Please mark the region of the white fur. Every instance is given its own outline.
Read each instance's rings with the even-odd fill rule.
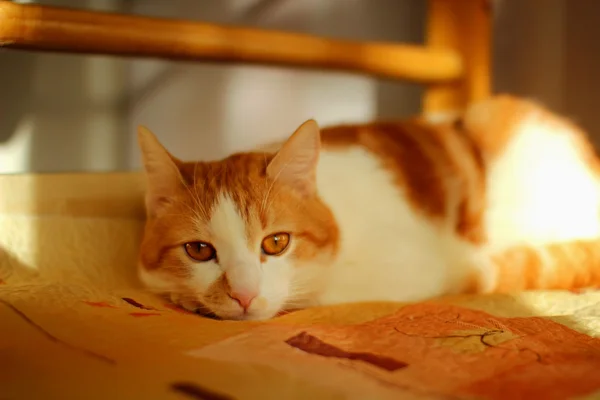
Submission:
[[[264,232],[249,242],[246,224],[234,202],[227,195],[221,195],[216,203],[209,225],[212,233],[212,243],[216,248],[221,268],[227,275],[229,284],[234,292],[251,293],[257,297],[248,309],[247,319],[270,317],[279,311],[286,301],[293,269],[286,257],[268,257],[264,263],[260,262],[261,257],[260,242],[268,233]],[[243,310],[239,309],[238,313]]]
[[[428,122],[432,124],[445,123],[451,121],[456,118],[461,114],[459,110],[447,110],[443,111],[437,111],[426,113],[423,118]]]
[[[246,225],[235,203],[227,196],[223,194],[218,198],[209,223],[209,228],[211,232],[211,243],[216,247],[221,269],[227,274],[230,287],[233,292],[243,292],[258,295],[260,282],[260,260],[256,253],[249,246],[246,231]]]
[[[453,232],[454,223],[437,224],[413,209],[400,189],[393,183],[391,172],[382,168],[377,157],[357,147],[335,152],[323,151],[318,172],[318,188],[323,198],[333,211],[340,227],[342,243],[338,260],[324,277],[326,289],[319,298],[321,304],[375,300],[413,301],[458,291],[470,272],[477,270],[484,279],[484,289],[493,287],[496,277],[490,259],[491,255],[515,245],[543,245],[551,242],[600,237],[598,178],[582,161],[580,152],[565,126],[546,123],[533,114],[518,126],[514,138],[501,156],[491,164],[486,179],[488,203],[484,217],[489,243],[481,249],[466,243]]]
[[[415,212],[400,188],[394,184],[392,173],[383,169],[377,157],[358,146],[342,151],[323,151],[318,170],[318,189],[323,199],[331,208],[340,228],[341,244],[339,255],[334,265],[328,269],[326,289],[319,298],[319,303],[326,304],[375,300],[390,300],[405,301],[426,298],[450,291],[466,272],[462,250],[467,246],[455,237],[450,230],[432,223],[428,218]],[[462,249],[458,253],[453,249]]]
[[[600,196],[597,179],[581,159],[582,157],[564,126],[546,124],[534,114],[516,126],[517,133],[498,160],[492,164],[489,174],[488,205],[485,220],[491,245],[497,248],[504,248],[518,243],[535,244],[599,237],[600,231],[600,222],[598,211]]]
[[[484,289],[491,290],[496,280],[496,269],[491,266],[487,257],[520,244],[539,248],[538,255],[547,262],[541,264],[543,268],[552,268],[552,262],[541,246],[553,243],[600,237],[600,220],[599,215],[600,195],[598,178],[583,161],[581,152],[574,141],[570,127],[556,121],[548,121],[541,118],[539,113],[532,113],[515,127],[515,134],[499,158],[490,165],[487,180],[487,205],[484,220],[487,229],[488,243],[479,253],[478,263],[484,279]]]
[[[176,284],[170,274],[162,273],[160,271],[148,270],[140,263],[138,266],[138,274],[141,282],[146,286],[157,292],[168,292],[172,290]]]

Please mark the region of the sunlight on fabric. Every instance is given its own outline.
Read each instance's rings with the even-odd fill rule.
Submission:
[[[37,221],[31,216],[17,216],[2,212],[0,215],[0,225],[2,228],[0,231],[0,275],[6,278],[14,279],[25,278],[29,277],[32,272],[37,270],[38,263],[36,263],[38,245],[37,236]]]
[[[25,115],[19,122],[11,138],[4,143],[0,143],[0,173],[15,173],[27,170],[29,169],[30,156],[29,152],[31,145],[32,137],[35,127],[35,119],[30,115]]]

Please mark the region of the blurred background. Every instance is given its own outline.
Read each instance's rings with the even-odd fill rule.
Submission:
[[[135,140],[135,128],[139,123],[148,126],[174,154],[183,159],[214,159],[289,135],[300,123],[309,118],[316,118],[321,125],[409,116],[419,112],[422,91],[419,86],[349,74],[268,67],[223,65],[5,51],[0,51],[0,173],[87,171],[121,171],[139,169],[140,161]],[[529,96],[572,118],[591,133],[596,145],[600,145],[600,112],[596,108],[600,84],[600,0],[495,0],[493,67],[493,91]],[[72,7],[269,28],[351,39],[423,43],[426,0],[44,0],[19,2]]]

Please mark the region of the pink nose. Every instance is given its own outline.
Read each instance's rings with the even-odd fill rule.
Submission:
[[[251,304],[253,300],[257,295],[254,293],[242,293],[230,292],[229,295],[232,299],[236,300],[244,310],[247,310]]]

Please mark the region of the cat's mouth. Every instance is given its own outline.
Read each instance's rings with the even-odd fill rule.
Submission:
[[[220,316],[215,313],[210,311],[206,311],[206,309],[198,308],[193,312],[199,316],[210,319],[219,321],[228,320],[228,319],[220,317]],[[299,311],[296,309],[292,309],[288,310],[284,310],[280,311],[275,315],[271,318],[277,318],[286,315],[295,311]],[[243,318],[239,320],[246,320]]]
[[[201,309],[197,309],[193,312],[198,315],[209,319],[218,320],[223,320],[223,319],[213,312],[206,311]]]
[[[198,304],[198,306],[189,311],[193,312],[195,314],[205,318],[216,320],[223,320],[223,318],[219,317],[216,313],[212,312],[209,308],[202,304]],[[181,307],[183,306],[179,305],[177,306]]]
[[[266,313],[258,311],[244,311],[236,312],[232,310],[225,311],[224,313],[219,313],[212,311],[211,307],[197,300],[186,299],[184,300],[183,296],[175,296],[171,294],[170,296],[169,302],[177,307],[202,317],[214,320],[235,320],[239,321],[262,320],[279,317],[295,310],[292,309],[282,310],[272,314],[268,312]]]
[[[250,314],[240,314],[240,316],[222,317],[217,314],[213,312],[206,306],[202,304],[198,303],[198,307],[190,307],[189,305],[185,307],[181,304],[171,303],[180,308],[204,318],[221,321],[228,320],[241,320],[252,319]]]
[[[217,320],[222,320],[222,318],[212,311],[205,305],[195,300],[193,301],[182,301],[182,297],[172,294],[165,294],[164,296],[167,301],[173,305],[178,308],[197,315],[207,318]]]

